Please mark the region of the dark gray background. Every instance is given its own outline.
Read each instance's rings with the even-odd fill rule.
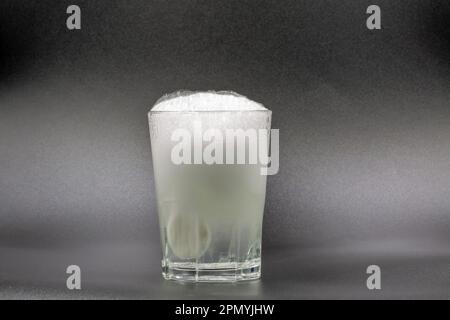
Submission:
[[[389,298],[450,298],[450,6],[448,1],[240,1],[37,1],[1,0],[0,13],[0,298]],[[146,111],[163,94],[180,89],[205,90],[234,90],[264,104],[273,111],[273,127],[280,129],[280,174],[269,178],[263,237],[263,280],[251,283],[235,285],[181,285],[162,281],[159,272],[160,251]],[[65,290],[65,269],[70,263],[82,266],[83,290],[74,294]],[[365,268],[370,264],[380,264],[383,274],[382,291],[370,293],[365,287]],[[365,26],[367,6],[377,3],[382,9],[382,30],[370,31]],[[72,3],[82,7],[82,30],[66,30],[66,7]]]

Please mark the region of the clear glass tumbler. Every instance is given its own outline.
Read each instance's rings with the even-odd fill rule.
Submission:
[[[266,188],[266,176],[261,174],[261,165],[253,163],[237,164],[204,163],[196,164],[175,164],[173,160],[174,143],[174,132],[190,133],[194,146],[190,149],[191,157],[195,158],[195,142],[200,143],[203,151],[210,143],[205,135],[212,132],[222,135],[227,144],[233,141],[234,145],[232,149],[223,147],[223,159],[227,158],[227,153],[234,152],[229,158],[236,159],[239,148],[252,149],[250,139],[227,138],[227,130],[240,130],[248,133],[253,130],[270,130],[271,110],[216,111],[149,111],[149,119],[154,175],[163,255],[162,262],[163,278],[168,279],[186,281],[230,282],[260,278],[261,272],[261,237]],[[259,152],[266,152],[263,147]],[[251,156],[247,152],[247,160]]]

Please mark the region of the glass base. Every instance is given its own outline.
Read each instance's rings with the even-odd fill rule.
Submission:
[[[162,261],[162,275],[167,280],[171,280],[191,282],[233,282],[260,279],[261,273],[261,263],[260,259],[254,259],[249,261],[237,263],[230,262],[222,263],[204,263],[182,262],[168,262]]]

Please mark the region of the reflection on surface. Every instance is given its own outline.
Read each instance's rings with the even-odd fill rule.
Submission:
[[[135,244],[108,244],[76,248],[59,248],[51,250],[19,248],[0,248],[0,298],[12,299],[23,298],[50,298],[77,299],[81,298],[118,299],[287,299],[396,298],[450,298],[450,282],[448,275],[450,264],[450,248],[449,244],[405,239],[388,240],[384,239],[343,245],[331,248],[320,248],[300,250],[291,247],[267,250],[263,252],[263,278],[258,281],[229,284],[181,283],[163,280],[160,271],[160,247]],[[82,291],[68,291],[65,286],[66,277],[65,268],[70,264],[76,264],[82,268]],[[380,265],[382,274],[382,290],[374,292],[366,289],[366,267],[372,264]]]

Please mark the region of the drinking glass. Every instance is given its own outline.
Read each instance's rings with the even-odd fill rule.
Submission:
[[[190,133],[194,146],[190,149],[191,158],[195,157],[195,142],[200,143],[203,150],[212,142],[199,139],[212,130],[222,135],[228,144],[233,142],[233,149],[223,147],[223,160],[228,156],[236,162],[238,150],[245,148],[249,160],[253,141],[236,138],[225,139],[229,131],[253,132],[261,129],[269,132],[271,121],[271,110],[210,111],[150,111],[148,115],[150,132],[155,185],[162,249],[162,274],[165,279],[201,282],[230,282],[260,278],[261,273],[261,237],[266,188],[266,175],[261,174],[261,165],[248,161],[244,164],[209,163],[191,164],[177,164],[173,162],[174,143],[174,132]],[[258,152],[267,153],[267,149],[262,148]]]

